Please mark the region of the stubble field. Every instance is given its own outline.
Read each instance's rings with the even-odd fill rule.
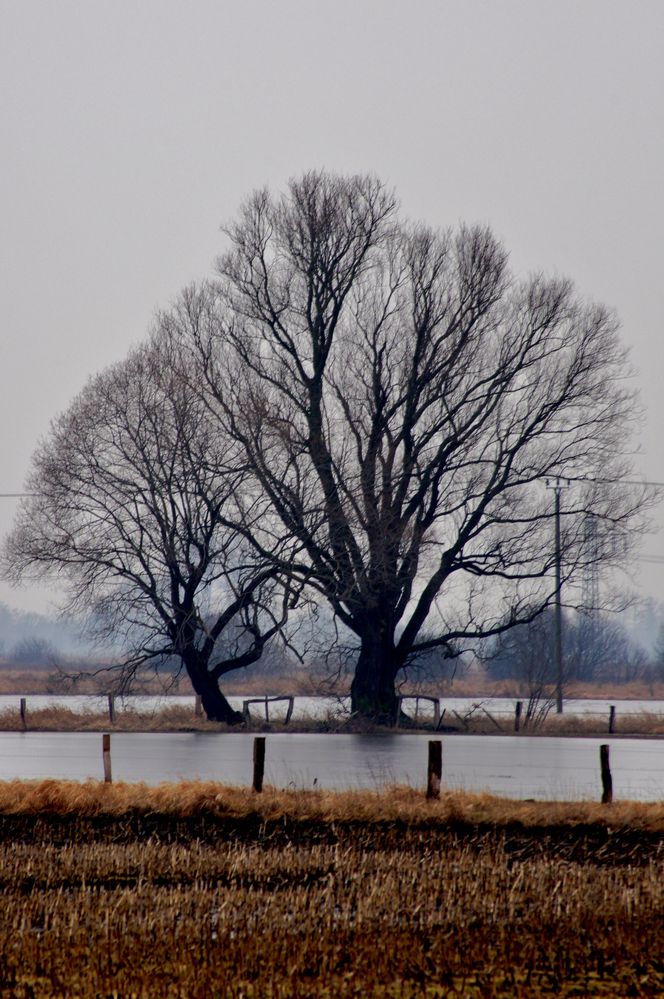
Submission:
[[[512,803],[482,796],[444,795],[436,803],[407,788],[388,793],[344,795],[272,792],[259,796],[210,784],[171,785],[152,790],[135,786],[11,783],[0,787],[0,980],[4,997],[80,996],[267,997],[379,997],[660,996],[664,994],[664,807],[626,804],[613,806]]]

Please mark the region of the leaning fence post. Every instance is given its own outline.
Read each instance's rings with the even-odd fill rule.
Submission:
[[[294,707],[294,697],[289,695],[288,702],[288,706],[285,718],[284,724],[288,724],[290,722]]]
[[[609,734],[613,734],[615,729],[615,722],[616,710],[615,705],[610,705],[609,722],[609,729],[608,727]]]
[[[203,712],[202,705],[202,696],[197,694],[195,698],[195,717],[202,717]]]
[[[102,754],[103,758],[104,780],[107,784],[112,782],[111,755],[111,737],[109,733],[103,733],[102,740]]]
[[[27,730],[26,709],[26,698],[20,698],[20,714],[21,722],[23,730]]]
[[[515,713],[514,728],[515,732],[520,732],[520,727],[523,705],[523,701],[517,699],[515,706]]]
[[[429,740],[428,745],[427,789],[426,795],[427,799],[436,799],[440,797],[440,792],[442,773],[442,740]]]
[[[115,696],[112,694],[108,694],[108,711],[110,725],[115,723]]]
[[[611,803],[613,798],[612,777],[610,768],[609,749],[609,744],[602,744],[600,747],[600,759],[602,787],[602,804]]]
[[[257,793],[262,793],[265,759],[265,737],[255,737],[253,749],[253,791]]]

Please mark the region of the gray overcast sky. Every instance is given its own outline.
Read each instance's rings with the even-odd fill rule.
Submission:
[[[372,171],[396,188],[406,214],[440,225],[488,221],[510,250],[513,268],[569,274],[584,294],[616,308],[635,367],[646,415],[636,467],[646,477],[664,482],[661,277],[664,222],[664,3],[659,0],[334,0],[187,0],[0,0],[0,321],[2,325],[0,378],[1,492],[21,488],[34,445],[90,375],[119,357],[146,332],[155,308],[166,305],[186,282],[206,276],[223,244],[218,225],[232,217],[244,195],[257,186],[282,187],[288,177],[315,166],[347,172]],[[0,587],[0,599],[19,606],[40,606],[42,595]],[[664,567],[643,567],[647,590],[664,599]],[[15,502],[0,499],[0,533],[10,528]],[[650,549],[664,555],[664,536],[651,541]]]

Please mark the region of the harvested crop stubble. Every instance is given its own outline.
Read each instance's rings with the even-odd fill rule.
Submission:
[[[198,782],[155,788],[48,782],[31,785],[12,782],[0,786],[0,978],[5,996],[168,996],[243,999],[302,997],[398,997],[655,996],[664,994],[664,854],[663,807],[535,804],[456,794],[431,803],[410,789],[340,795],[270,791],[264,795]]]
[[[358,844],[272,846],[254,843],[98,843],[41,848],[5,846],[2,851],[3,910],[0,919],[0,975],[8,996],[94,995],[271,997],[280,996],[399,996],[658,995],[664,987],[664,966],[657,956],[661,947],[661,868],[651,864],[640,870],[586,867],[544,857],[517,865],[499,844],[450,843],[444,851],[422,842],[420,850],[374,849],[369,838]]]

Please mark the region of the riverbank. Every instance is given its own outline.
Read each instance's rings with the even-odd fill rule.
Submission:
[[[545,996],[655,996],[664,993],[662,947],[664,805],[624,804],[609,806],[511,802],[478,795],[447,794],[429,803],[420,792],[395,788],[388,793],[335,794],[266,791],[262,796],[214,784],[191,783],[158,787],[50,782],[0,784],[0,976],[5,994],[11,997],[81,995],[222,997],[232,999],[451,997],[480,999]]]
[[[664,737],[664,685],[634,684],[609,688],[601,686],[570,686],[562,716],[542,702],[534,706],[532,719],[528,717],[528,701],[518,689],[507,684],[481,684],[477,677],[472,684],[467,677],[449,687],[404,689],[400,730],[405,732],[434,731],[444,734],[522,734],[552,736],[603,736],[653,738]],[[195,710],[195,699],[186,677],[166,688],[155,676],[146,678],[145,688],[126,697],[100,694],[109,676],[86,676],[71,689],[61,678],[49,678],[45,671],[0,671],[0,732],[91,732],[178,733],[242,731],[242,726],[230,728],[208,720]],[[349,699],[342,687],[335,693],[323,688],[310,675],[257,679],[226,690],[235,709],[241,710],[245,699],[251,702],[247,728],[260,732],[325,733],[379,733],[387,729],[349,714]],[[295,709],[289,724],[285,724],[288,698],[295,698]],[[433,699],[441,709],[441,716],[434,715]],[[268,709],[263,703],[267,689],[271,702]],[[521,715],[516,717],[516,706],[521,703]]]
[[[380,726],[360,718],[351,717],[341,710],[331,711],[323,717],[297,717],[285,725],[283,704],[279,716],[268,723],[260,718],[261,705],[254,706],[249,725],[230,727],[195,715],[193,696],[190,706],[179,704],[141,710],[116,701],[112,723],[107,710],[74,710],[59,705],[33,707],[28,696],[22,716],[18,697],[14,706],[0,709],[0,732],[109,732],[142,733],[239,732],[243,731],[324,734],[356,733],[360,734],[432,732],[444,735],[515,735],[515,718],[511,715],[493,713],[490,699],[484,700],[476,710],[459,713],[446,711],[437,729],[430,718],[414,721],[404,720],[399,728]],[[605,711],[590,715],[574,715],[574,702],[567,704],[567,713],[560,716],[553,713],[536,725],[521,724],[520,731],[523,735],[592,737],[607,735],[611,716]],[[619,712],[614,717],[611,735],[616,738],[664,738],[664,713],[646,712]]]

